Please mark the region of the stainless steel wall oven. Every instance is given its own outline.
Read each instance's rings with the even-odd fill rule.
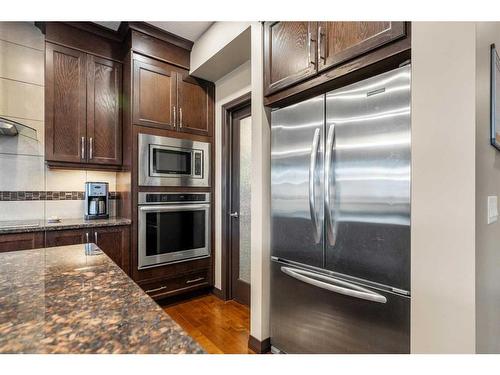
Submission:
[[[145,268],[210,256],[211,248],[211,222],[210,193],[150,193],[140,192],[138,198],[138,269]]]

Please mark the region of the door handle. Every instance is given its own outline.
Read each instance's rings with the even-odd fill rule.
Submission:
[[[98,234],[96,230],[94,233],[95,244],[97,245],[98,238]]]
[[[316,63],[316,61],[312,59],[311,52],[311,44],[314,40],[313,41],[311,32],[308,32],[308,59],[310,64],[315,65]]]
[[[151,289],[146,290],[146,293],[151,293],[159,291],[166,289],[167,289],[167,286],[162,286],[157,288]]]
[[[176,106],[173,106],[173,125],[176,126]]]
[[[321,64],[321,60],[327,61],[326,60],[326,56],[325,58],[322,54],[322,47],[323,37],[322,30],[322,26],[319,26],[318,29],[318,35],[317,40],[318,40],[317,44],[317,48],[318,64]]]
[[[230,213],[230,217],[234,218],[238,218],[239,217],[239,213],[237,212],[232,212],[234,213]]]
[[[86,236],[86,243],[89,243],[89,234],[87,231]]]
[[[89,139],[89,159],[92,159],[93,157],[93,139],[91,136]]]
[[[329,128],[327,138],[326,150],[325,173],[325,195],[324,199],[325,205],[325,217],[327,229],[327,234],[328,242],[330,246],[334,246],[336,242],[336,224],[334,220],[334,216],[332,213],[333,206],[332,208],[330,197],[331,194],[330,189],[332,184],[335,192],[335,182],[330,183],[332,175],[331,171],[333,163],[332,162],[333,149],[335,144],[335,126],[333,123]]]
[[[388,299],[384,296],[362,287],[339,279],[299,269],[293,269],[289,267],[281,267],[281,271],[287,275],[305,283],[330,291],[344,295],[379,303],[386,303]]]
[[[183,120],[182,107],[179,107],[179,125],[181,129],[183,126]]]
[[[318,218],[316,213],[315,200],[315,175],[317,159],[317,155],[319,147],[320,134],[320,130],[321,129],[317,128],[314,133],[311,152],[310,156],[309,175],[309,202],[310,214],[313,227],[314,231],[314,237],[315,243],[319,243],[321,238],[321,229],[318,223]]]

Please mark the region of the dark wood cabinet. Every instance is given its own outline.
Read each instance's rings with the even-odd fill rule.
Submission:
[[[45,157],[47,161],[51,161],[81,163],[85,161],[86,115],[86,54],[76,50],[50,43],[46,43],[45,86]]]
[[[26,233],[22,233],[0,234],[0,252],[4,252],[24,250],[40,248],[44,247],[44,232],[28,232]]]
[[[122,152],[121,125],[121,109],[120,105],[122,76],[120,63],[116,62],[55,44],[46,42],[45,97],[45,129],[46,159],[49,166],[67,163],[73,166],[87,167],[93,165],[117,166],[121,164]]]
[[[189,76],[187,71],[184,73],[177,73],[177,99],[179,115],[178,130],[183,132],[207,136],[211,136],[212,124],[212,119],[211,106],[214,100],[213,87],[211,83]]]
[[[308,77],[315,75],[317,71],[316,64],[315,46],[317,22],[292,22],[279,21],[265,23],[264,36],[265,82],[265,95],[292,85]]]
[[[266,97],[273,95],[273,99],[266,103],[275,102],[284,99],[283,92],[287,92],[286,96],[294,96],[302,91],[312,89],[334,79],[348,74],[374,64],[410,49],[410,39],[397,45],[396,41],[407,39],[409,30],[407,23],[386,21],[376,22],[277,22],[265,22],[264,27],[264,92]]]
[[[149,126],[188,133],[208,136],[212,135],[213,100],[214,102],[213,84],[209,82],[189,76],[188,71],[173,66],[156,60],[152,64],[145,62],[142,58],[133,60],[133,123],[137,125]]]
[[[130,273],[130,257],[129,228],[126,226],[118,226],[114,227],[104,227],[69,230],[63,230],[47,231],[45,241],[46,247],[63,246],[87,243],[94,243],[128,274]]]
[[[159,62],[154,65],[138,60],[134,60],[133,77],[133,120],[134,124],[148,126],[153,126],[168,129],[175,129],[176,125],[176,73],[169,64]]]
[[[92,163],[110,165],[120,165],[122,158],[122,141],[121,137],[122,131],[121,107],[120,103],[122,88],[122,68],[121,64],[113,61],[91,55],[87,55],[87,135],[89,142],[88,162]]]
[[[396,22],[387,21],[383,22],[319,22],[317,35],[319,40],[318,53],[318,66],[319,70],[330,68],[343,62],[357,57],[374,49],[388,43],[405,35],[405,27],[404,22]]]

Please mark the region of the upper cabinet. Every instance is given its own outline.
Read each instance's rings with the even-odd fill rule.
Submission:
[[[320,70],[332,67],[341,63],[359,56],[376,48],[386,44],[405,35],[405,27],[404,22],[319,22],[317,34],[319,43],[318,46],[318,67]]]
[[[121,123],[121,108],[120,104],[122,75],[121,64],[116,62],[55,44],[46,42],[45,115],[46,150],[45,157],[49,165],[72,166],[76,163],[80,167],[87,167],[91,165],[120,166],[122,156]]]
[[[133,123],[137,125],[150,126],[194,134],[208,136],[212,135],[213,119],[213,84],[190,76],[187,71],[163,62],[154,60],[148,63],[142,58],[133,60]]]
[[[138,125],[152,126],[175,130],[176,124],[176,73],[169,64],[159,63],[154,65],[138,60],[134,60],[133,77],[134,86],[133,91],[133,122]]]
[[[53,44],[46,43],[45,94],[45,157],[47,161],[69,162],[78,163],[86,160],[85,150],[87,146],[85,142],[86,134],[86,54],[79,51]]]
[[[351,63],[368,55],[373,51],[407,37],[406,22],[280,22],[265,22],[264,27],[264,73],[265,95],[273,94],[312,78],[316,78],[324,72],[329,71],[325,80],[331,79],[339,75],[331,72],[342,67],[342,75],[364,66],[361,62]],[[365,65],[369,65],[401,50],[409,48],[409,43],[398,49],[394,48],[386,54],[381,53],[379,56],[368,58]],[[323,83],[324,79],[310,84],[307,88]]]
[[[265,67],[265,79],[266,93],[270,93],[289,86],[306,78],[315,75],[317,70],[316,65],[316,59],[314,43],[316,36],[317,22],[281,22],[269,22],[265,24],[265,30],[264,39],[265,47],[264,51]]]

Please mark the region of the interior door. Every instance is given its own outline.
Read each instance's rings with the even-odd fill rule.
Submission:
[[[69,48],[49,43],[46,43],[46,47],[45,118],[45,138],[46,160],[81,163],[87,161],[86,147],[86,54],[82,52]]]
[[[326,121],[327,127],[325,173],[325,188],[326,268],[336,272],[409,291],[410,287],[410,71],[409,65],[326,94]]]
[[[323,235],[323,168],[325,95],[321,95],[303,102],[272,112],[271,119],[271,246],[272,256],[317,267],[323,267]]]
[[[91,163],[111,165],[120,165],[122,156],[121,127],[121,113],[120,104],[122,73],[122,68],[120,63],[97,57],[87,54],[87,130],[89,146],[88,161]]]
[[[231,272],[231,296],[237,301],[246,305],[250,305],[250,263],[251,245],[250,232],[251,210],[250,204],[251,186],[251,133],[252,123],[250,105],[232,113],[231,130],[231,208],[230,212]]]

